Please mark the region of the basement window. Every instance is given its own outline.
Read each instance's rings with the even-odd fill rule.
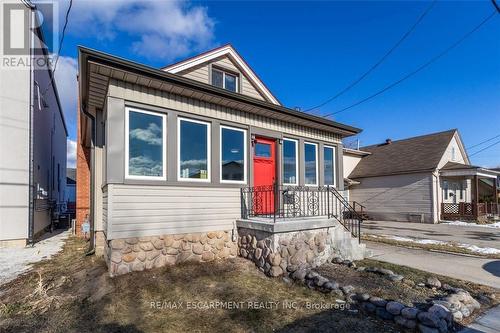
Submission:
[[[230,73],[219,69],[213,68],[212,71],[212,85],[221,88],[231,91],[236,92],[238,91],[237,86],[238,88],[238,76],[235,74]]]

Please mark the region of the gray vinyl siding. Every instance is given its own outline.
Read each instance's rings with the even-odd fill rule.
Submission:
[[[111,79],[108,92],[108,96],[149,105],[190,113],[194,115],[203,116],[249,126],[252,126],[291,135],[300,136],[312,140],[319,140],[334,144],[339,143],[341,139],[338,134],[299,125],[289,122],[282,121],[244,112],[215,104],[211,103],[207,103],[193,98],[188,98],[166,92],[144,87],[134,84]],[[113,115],[108,115],[108,118]]]
[[[216,66],[223,69],[227,69],[234,72],[240,73],[239,78],[241,81],[239,86],[240,88],[240,92],[245,95],[261,100],[266,100],[263,96],[255,87],[249,80],[246,76],[242,74],[236,65],[227,57],[223,57],[210,63],[205,63],[195,67],[189,69],[179,73],[181,75],[188,78],[205,83],[210,83],[210,76],[209,72],[211,65]]]
[[[196,232],[204,232],[218,230],[232,230],[234,221],[240,216],[240,190],[236,188],[220,188],[168,186],[130,185],[109,184],[108,189],[109,194],[112,198],[112,204],[106,199],[107,224],[107,238],[109,239],[170,234],[176,234]]]
[[[107,234],[108,224],[108,193],[107,186],[104,186],[102,190],[102,230],[103,230],[105,234]]]
[[[431,173],[416,173],[418,174],[395,175],[355,179],[361,183],[350,188],[350,200],[358,202],[366,207],[366,210],[369,216],[374,219],[404,221],[408,221],[412,219],[412,215],[418,215],[423,214],[425,222],[433,222],[432,213],[432,180]]]
[[[235,220],[241,216],[240,197],[240,185],[221,184],[219,178],[219,141],[218,137],[219,125],[239,126],[248,130],[247,145],[253,132],[279,138],[287,136],[317,143],[320,150],[323,144],[337,146],[338,169],[337,170],[338,184],[342,184],[342,147],[339,134],[302,126],[281,120],[276,120],[214,104],[121,81],[111,80],[108,90],[106,124],[106,141],[105,174],[107,193],[103,197],[102,220],[107,239],[224,230],[232,230]],[[125,126],[124,119],[126,105],[157,112],[167,112],[167,181],[145,181],[125,179],[124,174],[125,155],[124,150]],[[212,136],[212,162],[211,183],[177,182],[176,128],[178,116],[200,118],[212,122],[212,132],[217,135]],[[248,183],[251,184],[252,171],[249,159]],[[94,172],[102,172],[97,166]],[[322,175],[318,176],[321,184]]]

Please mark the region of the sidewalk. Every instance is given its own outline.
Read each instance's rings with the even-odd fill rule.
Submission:
[[[375,242],[366,242],[367,248],[373,251],[373,259],[411,267],[433,273],[490,286],[496,288],[500,287],[500,260],[494,259],[487,259],[444,253],[433,252],[419,249],[412,249],[384,244]]]
[[[488,333],[500,333],[500,306],[491,309],[484,314],[467,327],[458,332],[460,333],[477,333],[481,332]]]

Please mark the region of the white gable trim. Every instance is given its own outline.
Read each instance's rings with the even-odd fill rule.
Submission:
[[[175,74],[209,61],[223,56],[227,56],[239,66],[244,74],[268,100],[277,105],[281,105],[279,102],[266,87],[263,83],[245,62],[230,45],[226,45],[195,57],[180,62],[164,68],[165,71]]]

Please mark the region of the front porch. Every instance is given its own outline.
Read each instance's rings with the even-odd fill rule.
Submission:
[[[271,186],[246,187],[241,189],[241,219],[237,220],[239,254],[243,257],[253,261],[262,271],[271,276],[277,276],[293,271],[299,267],[315,267],[329,261],[335,256],[339,256],[345,259],[358,260],[363,259],[367,255],[366,246],[360,242],[360,231],[362,218],[335,188],[328,186],[291,186],[275,184]]]
[[[500,176],[500,172],[475,166],[449,162],[440,171],[440,185],[442,192],[440,207],[440,214],[441,220],[484,221],[490,219],[497,219],[500,212],[500,205],[498,201],[498,179]]]

